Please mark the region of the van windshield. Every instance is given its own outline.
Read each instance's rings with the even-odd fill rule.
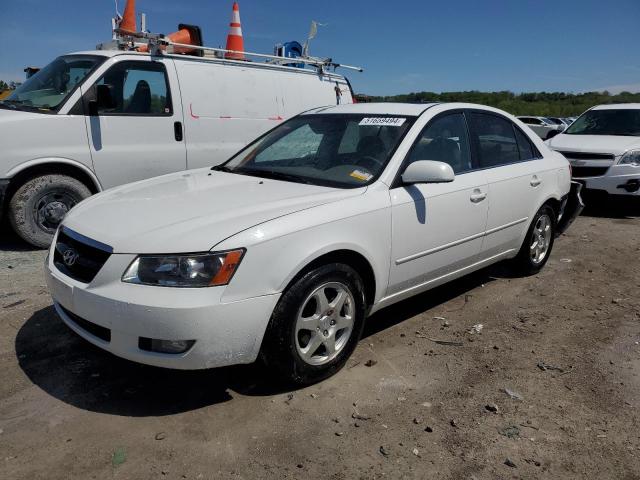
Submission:
[[[626,136],[640,136],[640,109],[605,109],[601,110],[591,110],[586,112],[571,124],[564,133],[576,135],[603,135]]]
[[[8,97],[2,101],[2,107],[33,111],[56,111],[66,99],[91,71],[104,61],[106,57],[86,55],[71,55],[59,57],[28,79]]]
[[[224,164],[213,168],[222,171],[288,181],[341,188],[354,188],[369,184],[381,174],[393,153],[414,121],[416,117],[355,114],[310,114],[296,117],[271,131],[251,144]]]

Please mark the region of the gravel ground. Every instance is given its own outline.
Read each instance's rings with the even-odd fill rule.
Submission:
[[[578,219],[569,232],[558,240],[548,265],[537,277],[513,278],[504,265],[495,266],[387,309],[369,319],[366,334],[346,368],[327,382],[295,392],[271,383],[259,366],[236,367],[202,372],[177,372],[142,366],[113,357],[73,335],[55,315],[42,277],[43,252],[30,250],[6,232],[0,235],[0,479],[78,479],[101,478],[142,479],[298,478],[577,479],[640,479],[640,378],[640,219],[618,213],[593,212]],[[476,324],[484,325],[480,333],[470,333]],[[454,342],[445,346],[428,338]]]

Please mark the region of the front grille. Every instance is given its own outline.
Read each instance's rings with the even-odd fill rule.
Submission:
[[[64,228],[58,233],[54,254],[54,264],[59,271],[68,276],[80,282],[85,283],[91,282],[107,260],[111,254],[111,247],[91,240],[68,229]]]
[[[559,151],[559,153],[563,154],[566,158],[570,159],[589,160],[614,160],[615,156],[613,154],[603,153],[593,153],[577,152],[563,151]]]
[[[110,342],[111,338],[111,333],[110,329],[103,327],[88,321],[76,315],[60,305],[59,306],[62,310],[73,323],[77,326],[83,330],[100,339],[106,342]]]
[[[572,166],[572,176],[576,178],[592,177],[596,177],[605,175],[609,167],[594,167],[576,166]]]

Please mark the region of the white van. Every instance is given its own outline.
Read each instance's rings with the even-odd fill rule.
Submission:
[[[0,212],[6,212],[14,229],[24,240],[38,247],[48,246],[63,215],[78,202],[96,192],[118,185],[178,171],[221,163],[258,136],[298,113],[319,106],[353,103],[352,90],[346,78],[321,68],[314,70],[276,64],[172,54],[153,55],[123,50],[98,50],[61,56],[30,78],[9,97],[0,102]]]

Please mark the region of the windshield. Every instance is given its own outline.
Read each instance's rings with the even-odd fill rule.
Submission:
[[[213,169],[267,178],[342,188],[353,188],[369,184],[382,173],[389,159],[413,122],[414,117],[356,114],[320,114],[299,116],[283,124],[257,140],[224,164]]]
[[[52,111],[58,108],[84,78],[100,63],[106,58],[99,56],[76,55],[59,57],[28,79],[7,98],[3,102],[5,107],[9,107],[17,109],[40,110]]]
[[[602,110],[591,110],[585,113],[572,123],[565,133],[579,135],[605,135],[628,136],[640,136],[640,109],[606,109]]]

